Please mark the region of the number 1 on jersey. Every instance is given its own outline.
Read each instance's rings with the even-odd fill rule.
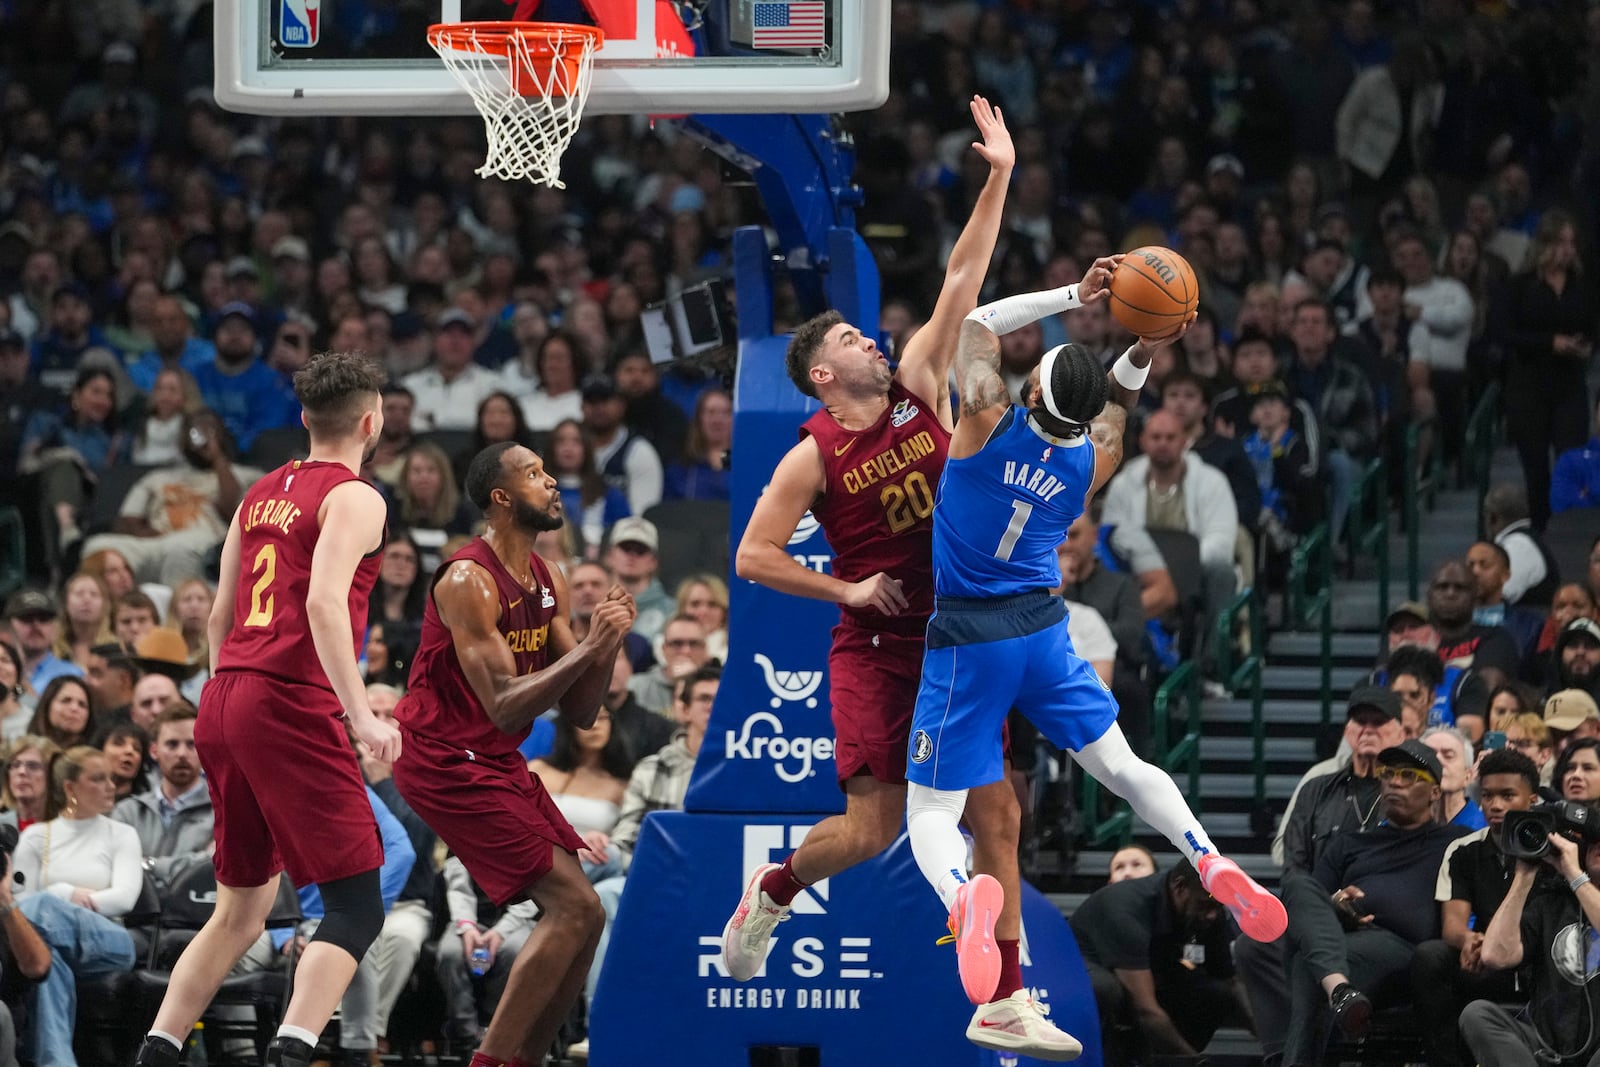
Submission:
[[[265,627],[271,624],[274,612],[274,597],[268,591],[275,579],[276,561],[276,544],[268,543],[263,546],[256,555],[251,572],[259,575],[252,588],[250,610],[243,624],[246,627]]]
[[[997,558],[1004,561],[1010,561],[1012,552],[1023,531],[1033,509],[1032,504],[1016,499],[1012,504],[1013,510],[1010,520],[995,552]]]

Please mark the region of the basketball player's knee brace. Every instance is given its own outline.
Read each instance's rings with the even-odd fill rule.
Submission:
[[[343,949],[359,962],[382,929],[384,914],[379,871],[374,869],[356,875],[317,885],[324,905],[324,916],[311,940],[329,943]]]

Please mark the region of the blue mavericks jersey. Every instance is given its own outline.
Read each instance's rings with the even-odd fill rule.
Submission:
[[[993,598],[1060,586],[1060,573],[1056,551],[1071,524],[1084,512],[1086,495],[1093,481],[1097,451],[1086,435],[1066,441],[1047,436],[1026,417],[1026,411],[1014,406],[1004,414],[982,449],[973,456],[947,461],[939,486],[934,516],[933,551],[935,594],[939,597]]]

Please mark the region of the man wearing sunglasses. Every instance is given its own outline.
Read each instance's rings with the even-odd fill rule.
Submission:
[[[1410,965],[1418,944],[1440,936],[1440,913],[1433,900],[1436,880],[1446,849],[1452,841],[1471,832],[1465,827],[1435,824],[1434,816],[1443,770],[1435,750],[1415,739],[1383,749],[1376,758],[1383,822],[1369,831],[1336,837],[1321,851],[1311,872],[1287,871],[1281,887],[1289,918],[1286,958],[1290,1012],[1283,1061],[1286,1065],[1319,1063],[1333,1023],[1349,1039],[1364,1036],[1375,1008],[1365,989],[1377,996],[1407,989]]]

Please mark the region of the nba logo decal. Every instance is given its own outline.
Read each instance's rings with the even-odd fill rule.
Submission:
[[[929,736],[924,730],[917,730],[914,734],[912,740],[913,744],[912,761],[919,764],[926,762],[931,755],[933,746]]]
[[[309,48],[317,45],[320,37],[320,0],[280,0],[280,42],[284,47],[299,48]]]

